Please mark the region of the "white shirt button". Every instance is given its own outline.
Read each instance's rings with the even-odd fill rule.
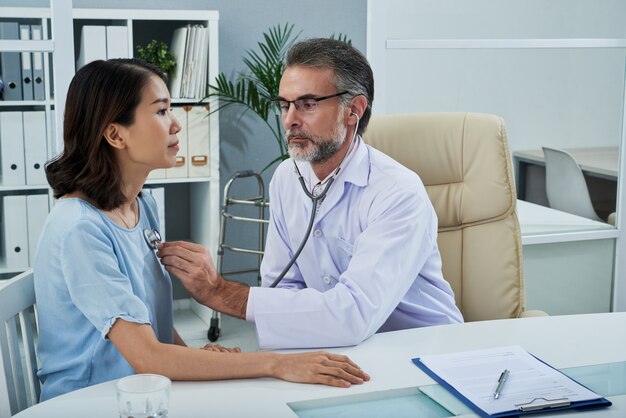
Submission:
[[[322,231],[320,229],[316,229],[315,231],[314,229],[314,236],[317,237],[321,237],[322,235]]]
[[[324,283],[329,284],[331,280],[330,276],[326,275],[323,278]]]

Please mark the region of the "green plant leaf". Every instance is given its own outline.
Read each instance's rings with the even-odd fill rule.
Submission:
[[[336,38],[334,33],[328,38],[332,39],[336,39],[340,41],[344,42],[350,45],[352,45],[351,41],[347,36],[346,34],[339,33]]]
[[[176,66],[175,60],[173,56],[169,51],[167,43],[152,40],[144,47],[137,45],[138,57],[158,67],[166,74],[170,75]]]

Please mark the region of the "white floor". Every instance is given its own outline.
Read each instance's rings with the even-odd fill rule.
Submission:
[[[239,347],[243,351],[259,351],[254,325],[250,324],[243,320],[225,315],[221,315],[220,321],[221,335],[216,342],[226,347]],[[175,304],[174,317],[174,325],[178,333],[189,346],[194,347],[201,347],[210,342],[207,338],[207,333],[210,326],[195,313],[184,303]]]

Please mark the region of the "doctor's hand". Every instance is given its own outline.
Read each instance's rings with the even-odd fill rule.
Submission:
[[[182,241],[173,241],[160,243],[157,254],[167,271],[179,278],[185,288],[191,295],[195,299],[199,302],[205,304],[210,300],[210,293],[220,286],[223,279],[217,272],[208,250],[202,246],[198,244]]]
[[[200,303],[220,312],[242,319],[246,319],[246,310],[249,292],[249,287],[241,283],[224,280],[216,270],[212,259],[207,249],[198,244],[182,241],[172,241],[159,244],[157,255],[168,272],[177,277],[192,297]]]
[[[361,384],[366,381],[370,381],[370,376],[363,371],[353,362],[347,356],[321,351],[311,352],[293,354],[280,354],[274,369],[273,376],[288,381],[302,383],[315,383],[338,387],[349,387],[353,384]]]

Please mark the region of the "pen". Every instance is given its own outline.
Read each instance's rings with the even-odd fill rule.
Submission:
[[[508,379],[510,371],[506,368],[501,374],[498,380],[498,382],[495,390],[493,396],[494,399],[498,399],[506,381]]]

